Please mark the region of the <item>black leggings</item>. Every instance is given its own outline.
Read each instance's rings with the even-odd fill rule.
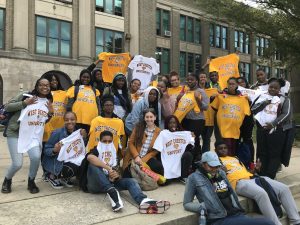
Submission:
[[[80,169],[80,167],[72,163],[68,162],[67,162],[63,164],[63,167],[61,173],[61,177],[65,178],[66,179],[72,178],[72,177],[76,176],[78,177]]]

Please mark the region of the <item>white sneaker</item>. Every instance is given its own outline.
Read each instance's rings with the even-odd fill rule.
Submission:
[[[114,187],[112,191],[111,189],[107,194],[108,197],[110,201],[112,206],[112,209],[115,213],[116,212],[123,208],[124,206],[121,198],[118,191],[117,191]]]

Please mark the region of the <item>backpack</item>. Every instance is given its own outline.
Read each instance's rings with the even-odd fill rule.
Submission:
[[[75,85],[74,88],[75,86],[74,91],[74,103],[76,101],[79,91],[79,86]],[[95,95],[96,98],[96,90],[92,85],[92,89]]]
[[[276,194],[272,186],[262,177],[256,177],[255,179],[255,183],[259,186],[263,188],[267,193],[271,202],[272,205],[278,217],[281,218],[283,216],[283,212],[281,207],[281,203],[278,199]]]
[[[8,113],[5,109],[5,105],[1,105],[0,108],[0,124],[4,126],[5,127],[3,132],[3,136],[6,137],[7,137],[7,134],[6,133],[9,121],[13,115],[15,113],[9,112]]]
[[[238,144],[237,152],[237,156],[240,161],[244,164],[246,168],[249,168],[251,161],[252,156],[251,155],[251,151],[249,145],[244,142],[240,141]]]
[[[158,187],[157,181],[156,181],[151,177],[143,171],[141,169],[139,165],[134,162],[134,160],[132,160],[130,166],[130,172],[132,177],[135,178],[143,191],[148,191],[157,189]]]

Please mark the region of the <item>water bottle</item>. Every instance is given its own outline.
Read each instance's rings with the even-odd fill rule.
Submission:
[[[203,209],[201,209],[200,214],[199,221],[199,225],[206,225],[206,221],[205,210]]]

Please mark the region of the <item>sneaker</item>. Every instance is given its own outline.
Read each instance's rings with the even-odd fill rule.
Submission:
[[[44,172],[42,176],[42,181],[47,182],[48,182],[48,173],[46,172]]]
[[[61,183],[59,179],[54,179],[49,176],[48,177],[48,181],[52,187],[52,188],[57,189],[62,189],[64,187],[62,183]]]
[[[161,201],[163,200],[157,201],[152,199],[146,198],[140,203],[139,210],[139,212],[142,214],[161,214],[163,213],[170,208],[170,202],[166,201]]]
[[[187,181],[187,178],[183,178],[181,177],[177,179],[179,180],[177,181],[179,181],[183,184],[185,185]]]
[[[65,186],[70,188],[74,186],[74,183],[70,180],[72,179],[69,179],[61,178],[60,181],[61,184]]]
[[[118,191],[114,188],[110,188],[107,194],[108,197],[110,201],[112,206],[112,210],[115,212],[116,212],[123,208],[124,207]]]

